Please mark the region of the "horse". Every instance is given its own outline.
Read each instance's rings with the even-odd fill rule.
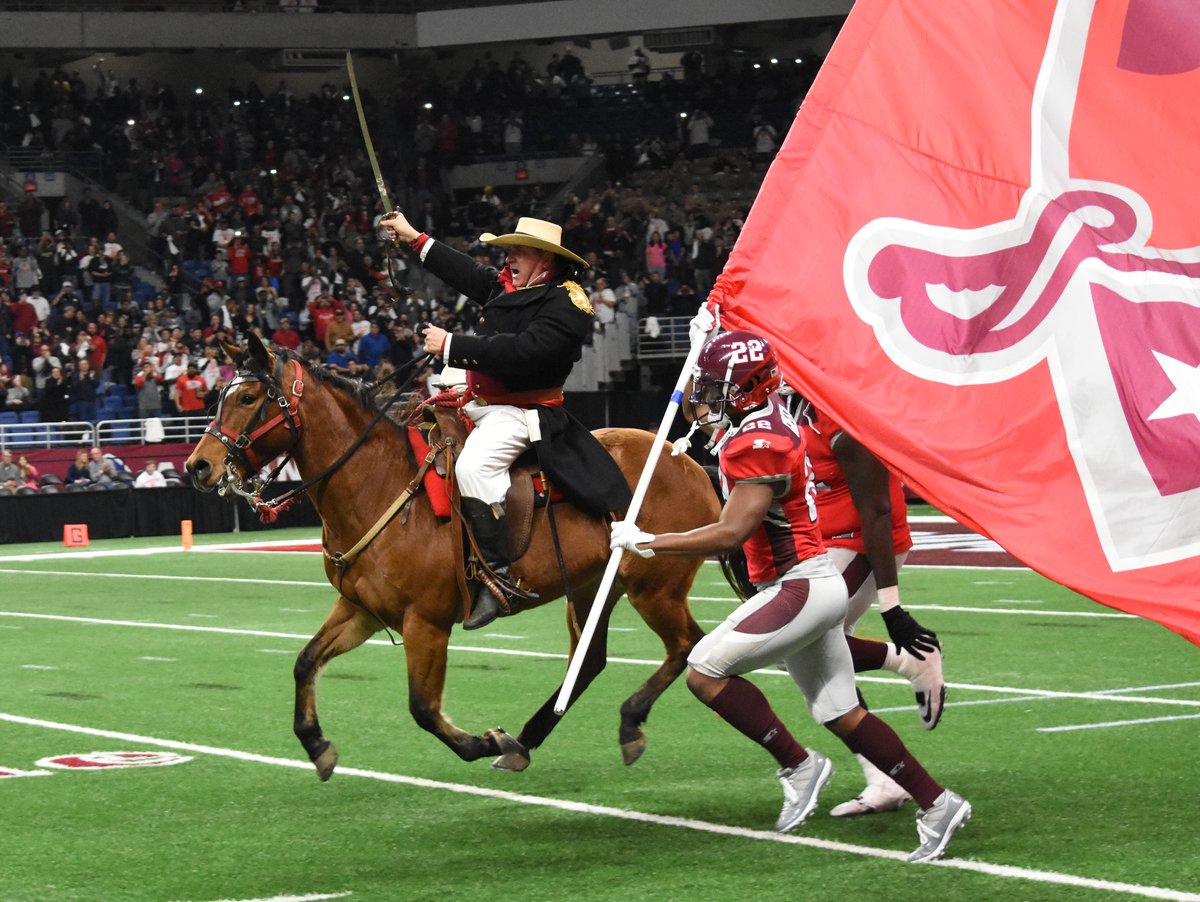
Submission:
[[[495,755],[494,768],[522,771],[562,716],[554,712],[557,688],[514,737],[498,727],[477,736],[453,724],[442,708],[449,636],[461,613],[463,542],[457,523],[439,518],[420,485],[431,455],[419,467],[407,429],[382,416],[370,386],[304,362],[292,352],[268,348],[252,333],[245,348],[226,345],[238,372],[221,394],[213,421],[186,461],[186,471],[197,490],[231,490],[255,499],[264,485],[254,481],[262,463],[286,454],[293,458],[323,525],[325,572],[337,594],[328,618],[296,658],[294,731],[322,781],[330,778],[337,764],[337,749],[325,736],[317,716],[316,679],[331,659],[354,649],[384,627],[399,633],[406,652],[409,710],[415,722],[467,761]],[[608,618],[622,593],[663,643],[666,656],[656,670],[620,707],[619,744],[625,764],[633,764],[646,749],[643,726],[653,704],[684,669],[688,654],[703,633],[691,614],[687,595],[702,560],[678,556],[643,557],[626,554],[603,605],[595,636],[586,653],[568,708],[605,667]],[[535,512],[527,552],[513,563],[513,576],[533,597],[521,601],[524,610],[569,595],[567,606],[570,655],[574,654],[610,552],[608,523],[566,503]],[[638,525],[653,533],[684,531],[718,520],[721,505],[703,468],[686,456],[661,456],[650,483]],[[640,429],[610,428],[594,432],[633,487],[657,437]],[[361,542],[407,490],[404,516],[389,518],[348,567],[342,553]]]

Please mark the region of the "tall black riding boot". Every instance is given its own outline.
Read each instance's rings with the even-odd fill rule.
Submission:
[[[509,576],[512,555],[507,530],[507,525],[500,505],[492,506],[476,498],[462,497],[461,502],[462,512],[469,522],[485,564],[498,576],[507,580]],[[478,629],[491,623],[507,606],[485,583],[481,582],[474,598],[471,611],[463,626],[467,630]]]

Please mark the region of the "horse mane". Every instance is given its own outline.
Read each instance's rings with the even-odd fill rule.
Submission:
[[[383,386],[366,382],[359,378],[351,378],[334,372],[322,366],[311,366],[292,350],[280,348],[275,351],[286,359],[296,361],[318,382],[329,385],[347,394],[366,411],[373,414],[377,413],[389,399],[395,389],[395,385]],[[404,424],[422,400],[420,392],[413,392],[411,398],[399,405],[393,404],[386,418],[400,425]],[[379,388],[389,388],[393,390],[380,392]]]

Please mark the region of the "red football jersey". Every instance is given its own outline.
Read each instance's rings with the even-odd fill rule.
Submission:
[[[810,408],[815,414],[814,422],[802,421],[802,432],[816,482],[816,502],[820,531],[826,546],[848,548],[865,554],[861,530],[862,524],[840,465],[831,448],[831,441],[843,428],[823,413]],[[913,547],[907,517],[906,503],[900,481],[893,473],[889,473],[889,488],[892,510],[892,529],[894,552],[899,555]]]
[[[760,584],[780,578],[801,561],[823,554],[825,550],[816,521],[815,489],[812,470],[805,452],[804,438],[785,406],[772,398],[764,408],[751,414],[737,427],[724,434],[717,447],[722,491],[727,498],[737,482],[763,482],[775,485],[775,498],[763,522],[744,544],[751,583]]]

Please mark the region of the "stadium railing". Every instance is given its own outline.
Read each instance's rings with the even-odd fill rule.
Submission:
[[[95,422],[78,421],[49,423],[33,422],[0,423],[0,449],[11,450],[45,448],[156,443],[197,443],[209,421],[207,416],[184,417],[112,419]]]

